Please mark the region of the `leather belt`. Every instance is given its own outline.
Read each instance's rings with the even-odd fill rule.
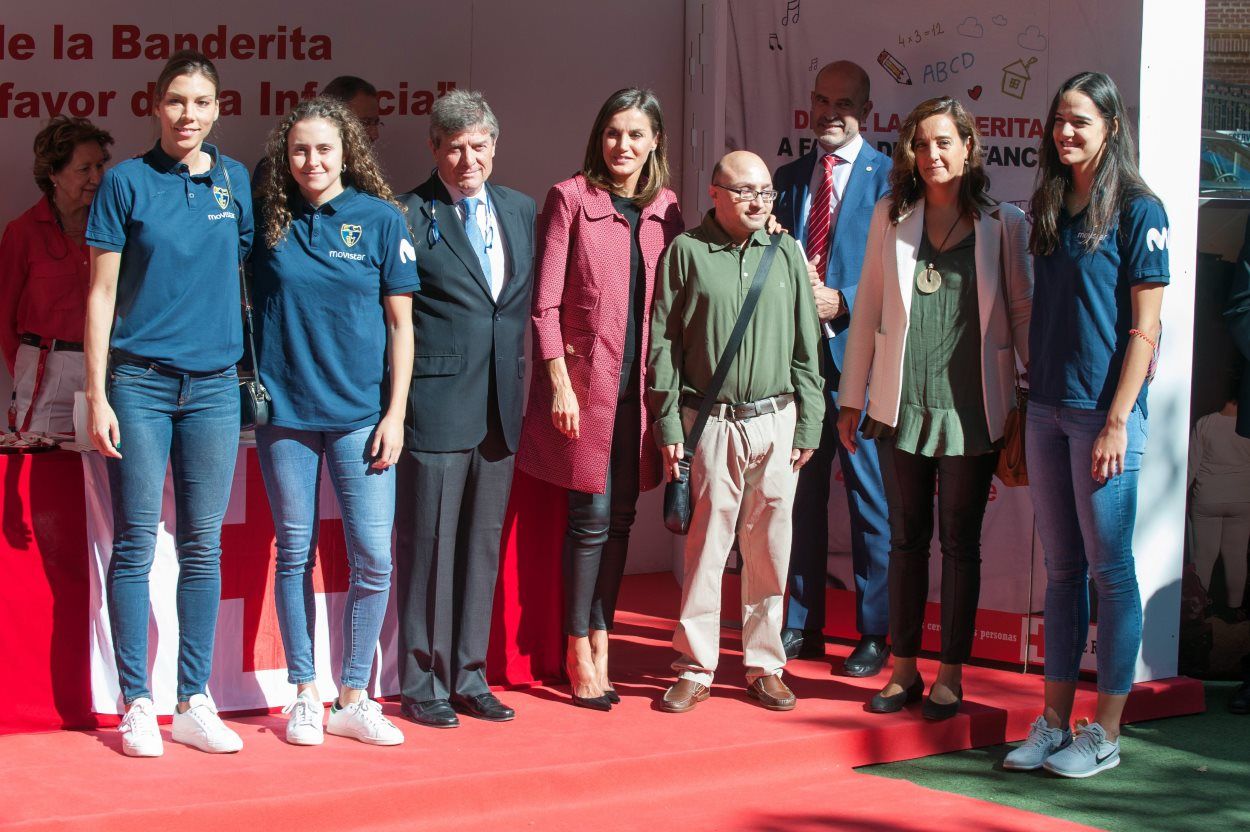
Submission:
[[[21,334],[19,339],[21,344],[32,346],[53,351],[83,352],[83,344],[55,339],[45,339],[40,336],[30,333]]]
[[[729,421],[738,421],[778,412],[793,402],[795,397],[793,392],[761,399],[753,402],[735,404],[715,403],[710,412],[711,417]],[[691,395],[683,395],[681,399],[681,405],[696,410],[701,406],[701,398]]]

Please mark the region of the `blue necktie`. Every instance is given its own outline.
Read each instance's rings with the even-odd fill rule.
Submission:
[[[488,284],[493,285],[490,260],[487,254],[485,241],[477,220],[476,208],[481,200],[477,198],[465,198],[460,201],[464,211],[464,225],[467,237],[480,263],[485,278]]]

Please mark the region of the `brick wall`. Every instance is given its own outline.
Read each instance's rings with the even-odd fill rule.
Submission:
[[[1234,85],[1250,86],[1250,0],[1206,0],[1206,47],[1204,69],[1204,76],[1207,86]]]

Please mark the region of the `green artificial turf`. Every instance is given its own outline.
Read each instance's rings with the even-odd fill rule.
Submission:
[[[1121,766],[1084,780],[1066,780],[1041,771],[1024,773],[1003,771],[1001,760],[1013,746],[1003,745],[902,762],[859,768],[861,773],[907,780],[927,788],[972,797],[1115,832],[1149,830],[1172,832],[1219,832],[1226,830],[1250,830],[1250,715],[1232,715],[1225,707],[1237,683],[1206,682],[1207,713],[1126,725],[1121,736]]]

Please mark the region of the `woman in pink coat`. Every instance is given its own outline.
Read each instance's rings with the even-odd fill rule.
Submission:
[[[612,94],[599,111],[590,135],[582,171],[550,189],[539,223],[539,262],[533,305],[535,367],[517,463],[525,472],[569,490],[569,509],[563,556],[568,669],[575,705],[606,711],[619,699],[608,680],[608,640],[639,492],[660,483],[660,464],[642,399],[656,265],[666,245],[684,229],[675,195],[667,187],[669,172],[660,102],[649,90],[624,89]]]

